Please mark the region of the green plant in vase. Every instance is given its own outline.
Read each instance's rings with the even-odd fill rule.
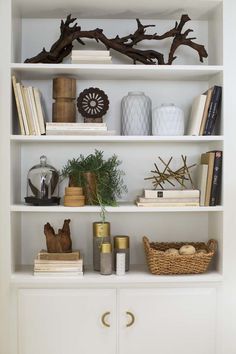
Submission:
[[[82,154],[76,159],[68,160],[67,164],[62,168],[62,177],[69,177],[69,183],[76,184],[84,189],[86,200],[86,204],[104,206],[109,205],[114,207],[117,203],[117,198],[120,198],[123,193],[127,191],[127,187],[125,185],[123,180],[124,172],[119,169],[121,162],[115,154],[106,160],[103,155],[103,151],[95,150],[94,154],[90,154],[86,157]],[[103,220],[104,218],[104,211],[102,208]]]

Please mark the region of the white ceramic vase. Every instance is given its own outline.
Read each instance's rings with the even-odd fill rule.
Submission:
[[[153,110],[152,121],[152,135],[167,136],[171,136],[184,135],[184,113],[182,109],[178,107],[173,104],[163,104],[159,107],[158,107]]]
[[[129,92],[127,96],[123,97],[121,104],[121,135],[151,135],[151,99],[142,92]]]

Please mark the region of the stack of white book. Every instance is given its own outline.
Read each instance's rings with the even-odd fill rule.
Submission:
[[[112,64],[112,59],[110,55],[110,51],[108,50],[72,50],[71,57],[71,63],[74,64]]]
[[[12,80],[15,99],[19,122],[21,135],[40,135],[45,134],[45,121],[44,114],[41,102],[41,95],[39,89],[35,87],[29,86],[30,87],[25,87],[20,83],[17,82],[15,76],[12,76]]]
[[[108,129],[106,123],[55,123],[51,122],[53,123],[46,123],[46,135],[115,135],[115,131],[108,131]]]
[[[41,276],[79,276],[83,275],[83,260],[80,256],[80,252],[79,251],[68,253],[49,253],[45,251],[42,251],[38,253],[37,257],[34,261],[34,275]]]
[[[200,190],[159,190],[144,190],[144,197],[138,197],[136,202],[137,206],[144,207],[170,207],[193,206],[199,206]]]

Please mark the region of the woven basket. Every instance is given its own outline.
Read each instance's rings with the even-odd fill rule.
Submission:
[[[193,243],[195,242],[163,243],[165,242],[159,243],[149,242],[149,239],[147,237],[143,237],[144,248],[145,250],[148,267],[152,274],[161,275],[188,274],[197,274],[202,273],[206,271],[217,249],[217,241],[213,239],[209,240],[207,244],[201,242]],[[180,247],[187,244],[195,246],[196,250],[202,249],[206,249],[207,253],[196,253],[192,255],[178,255],[168,254],[164,252],[169,248],[173,248],[180,249]]]

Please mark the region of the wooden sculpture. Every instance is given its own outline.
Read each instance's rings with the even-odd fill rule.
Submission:
[[[34,57],[25,60],[26,63],[61,63],[65,57],[69,55],[73,47],[73,41],[77,40],[80,44],[85,45],[82,39],[86,38],[95,40],[104,44],[107,50],[112,49],[125,55],[132,59],[134,63],[139,62],[146,64],[153,65],[157,64],[162,65],[171,65],[176,58],[175,53],[178,47],[182,45],[188,46],[197,51],[201,62],[203,62],[203,58],[207,58],[208,55],[204,46],[193,42],[195,37],[188,38],[189,33],[193,32],[193,29],[188,29],[182,32],[184,25],[190,20],[189,15],[185,14],[181,16],[179,23],[176,21],[174,27],[165,33],[158,35],[157,33],[151,34],[146,34],[146,28],[155,27],[155,25],[142,25],[139,19],[136,19],[137,23],[137,28],[135,32],[121,38],[118,34],[115,38],[107,38],[103,32],[103,30],[98,28],[86,31],[81,30],[81,27],[76,23],[74,23],[77,19],[68,15],[65,21],[61,20],[61,24],[60,29],[61,33],[59,38],[52,46],[48,52],[45,48],[38,54]],[[165,62],[164,55],[158,51],[152,50],[141,50],[136,48],[138,43],[144,40],[162,40],[168,38],[172,38],[172,42],[167,62]]]
[[[159,159],[165,167],[164,168],[163,172],[161,172],[156,163],[154,163],[155,169],[150,172],[154,174],[152,175],[154,176],[145,178],[145,180],[152,180],[153,188],[156,189],[159,187],[164,190],[164,186],[163,185],[168,182],[171,186],[175,187],[175,184],[170,180],[176,180],[183,188],[187,188],[185,184],[186,181],[190,181],[192,187],[194,190],[194,186],[189,170],[195,166],[197,165],[195,164],[188,166],[187,165],[187,157],[182,155],[181,156],[184,165],[175,171],[170,168],[170,164],[173,158],[172,156],[166,164],[160,156]]]
[[[48,223],[44,225],[44,233],[46,237],[46,239],[47,249],[48,253],[67,253],[72,252],[72,243],[70,235],[70,229],[69,227],[70,219],[65,219],[67,220],[64,220],[63,228],[58,230],[58,234],[55,234],[55,232],[52,226]]]
[[[76,91],[76,80],[73,78],[67,77],[58,77],[53,79],[53,98],[56,100],[53,104],[52,117],[52,121],[60,123],[64,122],[67,123],[72,123],[76,121],[76,109],[75,105]]]
[[[109,102],[108,97],[103,90],[101,90],[98,88],[91,87],[87,89],[86,89],[82,92],[80,94],[77,100],[77,107],[79,112],[84,118],[84,122],[87,123],[102,123],[102,118],[106,113],[108,110],[109,106]]]

